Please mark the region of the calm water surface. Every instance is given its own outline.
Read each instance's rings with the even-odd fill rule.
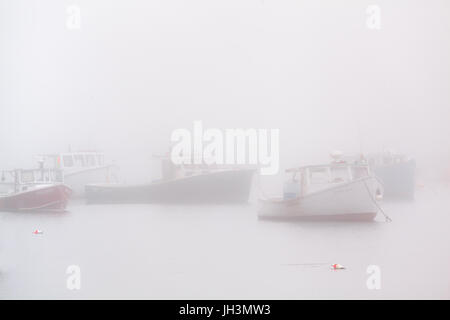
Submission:
[[[334,299],[355,298],[373,299],[390,298],[450,298],[450,185],[428,184],[419,189],[415,202],[383,203],[383,208],[393,221],[386,224],[381,214],[374,223],[311,222],[304,223],[257,221],[254,199],[248,205],[212,206],[112,205],[87,205],[79,201],[72,202],[65,213],[0,213],[0,298],[63,299],[87,299],[91,298],[112,299],[297,299],[305,298]],[[378,265],[381,269],[381,290],[369,290],[365,284],[369,276],[365,271],[369,265]],[[68,290],[66,268],[71,265],[78,265],[81,269],[81,290]],[[336,271],[329,269],[332,263],[343,264],[347,269]],[[44,232],[40,235],[31,234],[36,228]]]

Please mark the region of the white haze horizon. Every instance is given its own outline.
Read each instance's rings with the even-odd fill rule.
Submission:
[[[347,153],[372,152],[393,149],[417,159],[419,171],[431,177],[448,179],[450,168],[449,118],[450,48],[448,33],[450,22],[447,1],[376,1],[381,9],[381,30],[369,30],[366,25],[366,9],[373,1],[350,1],[343,3],[332,1],[161,1],[1,1],[0,44],[1,48],[0,169],[35,166],[33,155],[74,150],[96,149],[103,152],[133,178],[157,174],[158,168],[148,169],[153,155],[166,152],[170,146],[170,136],[173,130],[192,127],[193,120],[202,120],[205,127],[224,128],[276,128],[280,130],[280,174],[287,167],[328,161],[329,151],[337,149]],[[79,5],[81,12],[81,29],[68,30],[66,7],[73,4]]]

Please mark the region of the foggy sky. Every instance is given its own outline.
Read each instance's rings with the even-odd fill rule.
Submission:
[[[419,170],[441,175],[447,172],[450,178],[450,58],[450,3],[446,1],[372,1],[200,0],[186,1],[14,0],[0,0],[0,170],[33,165],[34,154],[80,149],[99,149],[123,167],[146,171],[152,154],[165,152],[170,145],[170,133],[177,128],[192,129],[193,121],[201,120],[206,128],[280,128],[280,168],[326,161],[330,150],[339,149],[349,153],[381,151],[385,147],[417,157]],[[371,3],[381,7],[381,31],[369,30],[366,26],[366,8]],[[66,29],[66,6],[77,3],[81,10],[81,30]]]

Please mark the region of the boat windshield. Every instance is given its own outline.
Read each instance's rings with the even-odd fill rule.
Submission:
[[[309,176],[310,184],[316,185],[319,184],[323,184],[328,183],[330,182],[329,169],[330,168],[325,167],[321,167],[319,168],[310,168],[309,172]]]
[[[22,184],[45,183],[62,182],[62,175],[61,171],[57,170],[48,170],[50,169],[42,170],[37,169],[35,170],[20,170],[20,183]]]
[[[63,155],[63,159],[64,167],[72,167],[74,164],[72,155]]]
[[[306,175],[308,192],[313,192],[318,191],[332,187],[333,184],[346,183],[350,182],[351,180],[361,178],[369,175],[368,168],[367,166],[359,166],[347,165],[343,164],[341,165],[337,165],[314,167],[308,167],[306,171]]]
[[[104,156],[101,154],[97,154],[98,165],[102,166],[103,164],[104,166]]]
[[[25,170],[21,172],[20,179],[21,183],[30,183],[35,182],[34,171],[30,170],[25,171]]]
[[[74,158],[75,166],[78,167],[84,167],[85,165],[85,159],[83,154],[76,154],[75,156],[74,154]]]
[[[307,187],[309,192],[313,192],[321,190],[327,188],[330,182],[330,172],[329,167],[316,167],[312,168],[309,168],[308,173],[308,187]]]
[[[353,179],[357,179],[365,177],[369,175],[368,168],[369,167],[365,167],[361,166],[362,167],[352,167],[352,171]]]
[[[91,168],[104,165],[104,155],[102,154],[91,152],[85,153],[67,153],[61,155],[63,167],[66,168],[72,168],[76,169],[83,168]],[[60,157],[58,155],[56,165],[53,167],[59,168],[59,161]]]
[[[339,166],[337,167],[331,167],[331,182],[333,183],[348,182],[350,179],[348,166]]]
[[[96,159],[95,155],[91,154],[87,154],[86,157],[87,166],[90,167],[95,167],[96,165]]]

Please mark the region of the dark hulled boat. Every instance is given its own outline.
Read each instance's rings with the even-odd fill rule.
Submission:
[[[414,199],[415,191],[415,176],[416,164],[415,160],[401,155],[386,154],[378,157],[369,157],[369,164],[376,176],[380,179],[383,184],[384,190],[384,197],[387,199]]]
[[[250,190],[255,169],[222,168],[209,166],[176,166],[171,163],[169,159],[162,159],[163,179],[154,181],[147,184],[133,185],[113,184],[95,184],[87,185],[85,189],[86,197],[88,203],[236,203],[248,201]]]

